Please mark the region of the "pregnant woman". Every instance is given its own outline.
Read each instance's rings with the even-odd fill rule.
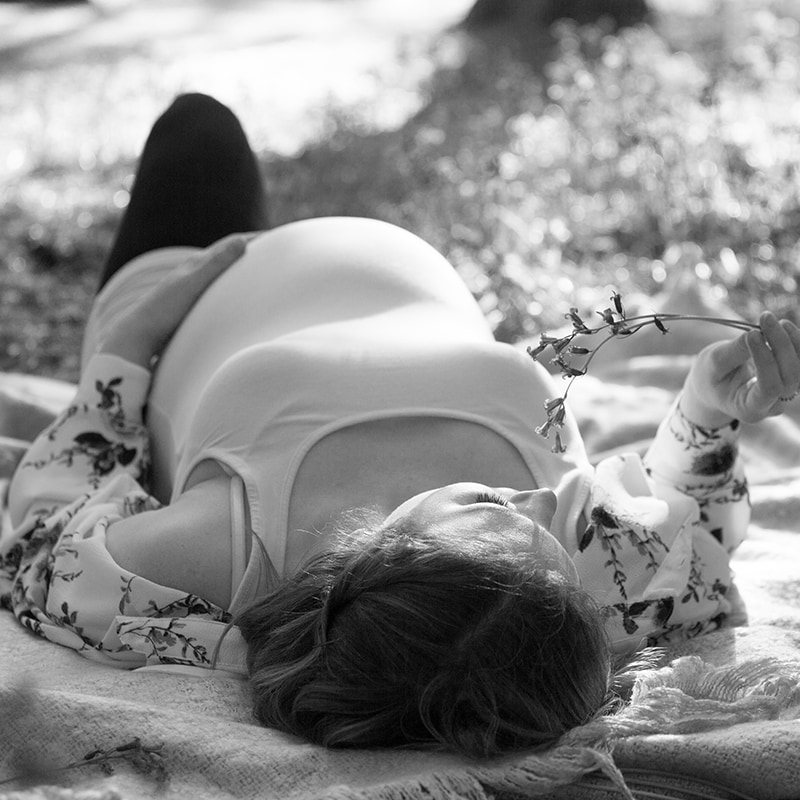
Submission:
[[[534,432],[543,404],[556,393],[546,372],[513,346],[497,343],[473,299],[448,263],[415,235],[374,219],[332,218],[301,221],[256,234],[266,223],[258,169],[238,121],[225,107],[202,95],[181,96],[157,122],[145,146],[137,179],[87,326],[81,380],[73,403],[32,443],[8,489],[11,526],[2,535],[1,601],[32,631],[95,660],[122,666],[191,665],[248,673],[257,716],[265,723],[330,746],[442,746],[480,757],[545,744],[608,708],[614,659],[627,657],[643,645],[669,642],[718,628],[731,611],[729,553],[743,539],[748,517],[747,490],[737,457],[738,423],[776,414],[800,386],[800,330],[765,313],[759,330],[703,350],[644,461],[635,455],[609,458],[592,468],[574,423],[566,420],[558,453]]]

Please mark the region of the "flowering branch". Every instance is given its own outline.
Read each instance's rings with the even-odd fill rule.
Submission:
[[[153,745],[146,745],[137,736],[133,740],[124,744],[106,749],[96,749],[86,754],[82,759],[60,767],[46,768],[47,778],[54,773],[83,767],[96,764],[106,774],[112,774],[114,769],[112,761],[123,759],[128,760],[140,772],[147,774],[154,773],[157,783],[164,783],[167,779],[164,759],[162,753],[163,743],[157,743]],[[27,774],[23,774],[0,780],[0,784],[4,784],[29,780],[34,776]]]
[[[555,440],[551,451],[562,454],[565,450],[560,433],[566,418],[565,402],[574,380],[586,374],[591,363],[598,351],[612,339],[631,336],[646,326],[654,326],[665,335],[669,330],[665,323],[679,321],[702,321],[746,331],[760,328],[757,324],[735,319],[670,313],[656,313],[627,317],[620,293],[614,291],[610,298],[613,306],[596,312],[604,320],[602,324],[592,327],[585,322],[573,306],[565,316],[572,324],[572,331],[560,338],[543,334],[537,347],[527,347],[528,353],[535,362],[549,349],[553,354],[549,361],[558,367],[563,377],[569,381],[562,396],[545,400],[546,421],[535,429],[538,434],[546,438],[555,431]],[[593,336],[603,333],[608,334],[592,348],[574,343],[578,337]],[[572,362],[574,356],[584,359],[579,367]]]

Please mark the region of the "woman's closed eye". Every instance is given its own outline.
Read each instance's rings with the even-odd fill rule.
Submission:
[[[500,505],[506,507],[510,507],[510,502],[502,496],[493,492],[478,492],[475,497],[475,503],[488,503]]]

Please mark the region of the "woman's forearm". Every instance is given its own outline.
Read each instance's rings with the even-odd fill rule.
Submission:
[[[733,418],[712,404],[708,403],[694,387],[692,383],[688,381],[683,388],[679,402],[682,413],[697,426],[706,429],[718,429],[732,423]]]
[[[98,353],[117,357],[139,367],[149,370],[155,351],[155,345],[140,331],[124,324],[118,324],[106,340],[101,344]]]
[[[683,394],[675,402],[669,415],[659,427],[655,438],[644,459],[645,466],[653,483],[673,488],[695,499],[700,507],[703,526],[730,551],[744,539],[750,515],[747,483],[739,455],[738,441],[741,427],[737,420],[729,420],[718,426],[700,424],[696,416],[690,417],[685,408]]]

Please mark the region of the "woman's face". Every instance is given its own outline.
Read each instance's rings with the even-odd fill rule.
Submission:
[[[530,542],[530,551],[542,568],[557,571],[577,585],[579,578],[574,563],[562,546],[549,531],[556,508],[556,496],[550,489],[542,489],[520,492],[504,488],[492,488],[476,483],[457,483],[416,495],[399,506],[386,519],[383,525],[400,524],[416,527],[434,526],[465,538],[488,530],[496,532],[510,531]]]

